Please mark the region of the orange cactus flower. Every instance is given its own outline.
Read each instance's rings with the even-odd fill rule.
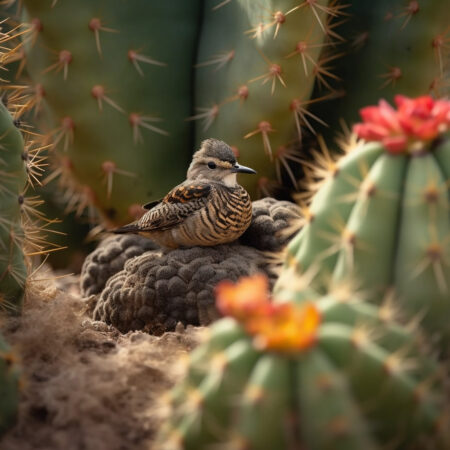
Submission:
[[[369,106],[361,109],[360,114],[364,122],[356,124],[353,129],[358,136],[366,140],[382,142],[386,149],[391,153],[403,153],[408,151],[411,147],[415,148],[418,143],[425,143],[434,139],[441,133],[447,131],[450,127],[450,100],[435,100],[429,96],[422,96],[415,99],[411,99],[401,95],[395,96],[396,110],[384,100],[380,100],[378,106]]]
[[[239,321],[243,319],[258,309],[265,309],[270,305],[269,298],[269,287],[267,278],[263,274],[259,274],[252,277],[242,277],[237,284],[227,281],[220,282],[216,287],[216,305],[221,314],[225,316],[229,316],[233,317]]]
[[[262,317],[256,317],[249,320],[245,325],[247,332],[253,336],[255,345],[259,349],[289,352],[296,352],[307,349],[314,345],[316,341],[317,332],[321,319],[320,313],[315,305],[311,303],[306,303],[300,306],[289,303],[287,304],[274,305],[273,310],[268,314]]]
[[[249,335],[253,336],[255,346],[260,349],[288,352],[297,352],[311,347],[316,341],[317,330],[321,321],[320,313],[315,305],[311,303],[300,305],[289,303],[278,304],[272,303],[268,293],[268,283],[266,277],[259,275],[243,278],[236,284],[229,282],[222,282],[216,287],[217,306],[221,313],[235,318],[244,328]]]

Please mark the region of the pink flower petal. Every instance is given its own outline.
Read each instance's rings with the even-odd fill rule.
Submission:
[[[360,112],[363,122],[355,125],[353,129],[358,136],[366,140],[381,141],[389,152],[394,153],[403,152],[411,141],[429,141],[435,139],[442,131],[450,128],[450,100],[434,100],[429,94],[412,99],[402,95],[396,95],[394,99],[397,109],[395,109],[384,100],[380,100],[378,106],[369,106],[361,109]]]
[[[414,136],[422,140],[431,140],[435,138],[436,138],[439,133],[439,123],[435,121],[429,121],[419,124],[415,129]]]
[[[402,153],[407,147],[408,139],[404,136],[391,136],[384,138],[382,141],[383,144],[390,153],[395,154]]]
[[[370,123],[363,124],[355,124],[353,128],[354,133],[358,135],[361,139],[379,141],[383,138],[389,135],[389,130],[387,130],[383,127],[376,124]]]

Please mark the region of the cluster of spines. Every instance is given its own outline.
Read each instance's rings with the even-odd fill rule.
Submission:
[[[0,200],[0,296],[2,308],[9,308],[14,309],[21,301],[26,277],[25,258],[23,254],[23,247],[24,235],[22,227],[21,212],[27,206],[24,200],[23,191],[25,187],[26,172],[23,157],[23,144],[22,137],[13,122],[12,118],[4,105],[0,105],[1,127],[0,170]]]
[[[59,149],[64,151],[52,155],[51,161],[54,168],[43,182],[47,184],[54,180],[59,178],[59,187],[63,192],[63,198],[66,204],[66,213],[73,211],[79,218],[87,211],[87,217],[90,223],[97,223],[100,219],[98,212],[94,207],[97,201],[95,191],[88,185],[79,182],[73,172],[74,166],[73,162],[67,154],[68,148],[74,144],[76,123],[70,115],[66,115],[60,119],[59,125],[44,136],[46,145],[52,149]],[[110,107],[119,113],[124,115],[124,120],[128,122],[132,131],[132,140],[129,144],[143,143],[142,131],[145,129],[163,135],[169,134],[156,124],[162,120],[157,117],[145,115],[135,112],[126,112],[110,95],[107,88],[101,84],[95,84],[89,91],[97,106],[100,113],[106,107]],[[25,101],[23,105],[23,111],[36,116],[42,115],[42,109],[46,96],[46,91],[41,83],[29,86],[23,86],[22,95]],[[99,174],[103,179],[106,186],[106,193],[107,199],[111,198],[114,178],[118,176],[135,177],[135,173],[119,168],[114,161],[105,159],[100,165]],[[43,74],[54,72],[60,73],[64,80],[68,79],[70,66],[73,61],[73,53],[66,48],[55,52],[55,62],[44,69]],[[99,58],[102,58],[101,34],[117,32],[117,30],[105,26],[99,17],[92,17],[86,26],[92,32]],[[165,66],[166,64],[155,60],[139,51],[131,48],[126,56],[139,75],[143,77],[142,64],[149,64],[157,66]],[[42,29],[42,22],[37,18],[32,18],[30,22],[26,41],[32,42],[31,48],[35,45],[37,38]],[[130,216],[136,218],[143,212],[137,205],[131,204],[129,210]],[[22,52],[21,60],[26,62],[26,54]],[[51,8],[55,6],[57,2],[53,2]]]
[[[381,5],[380,12],[377,16],[382,17],[384,21],[395,29],[398,35],[408,27],[413,30],[418,26],[427,31],[421,36],[416,33],[411,32],[410,38],[415,35],[416,40],[429,38],[429,42],[424,42],[434,57],[433,62],[430,57],[423,64],[430,67],[426,70],[433,76],[428,79],[420,80],[421,87],[437,96],[442,96],[448,86],[448,78],[446,72],[449,61],[449,54],[450,30],[445,21],[436,23],[433,22],[441,16],[440,12],[445,12],[445,8],[441,10],[420,0],[409,0],[398,5],[392,2],[387,5]],[[385,61],[386,71],[376,75],[380,81],[379,89],[383,89],[390,85],[394,86],[405,77],[414,76],[406,67],[401,67],[397,61]],[[370,32],[364,31],[355,36],[352,43],[353,47],[366,44],[372,37]],[[426,23],[417,25],[416,21],[420,21],[422,15]],[[408,63],[407,58],[400,58],[403,63]],[[375,28],[371,31],[376,34],[377,30]],[[430,29],[435,32],[430,35],[429,30]],[[417,43],[412,42],[413,46],[417,47]]]
[[[353,261],[355,249],[368,251],[369,243],[362,240],[348,226],[347,221],[351,210],[357,200],[364,204],[360,210],[362,221],[368,210],[370,200],[378,196],[382,196],[394,198],[397,194],[369,175],[370,169],[376,158],[383,150],[379,144],[364,145],[360,142],[352,151],[360,153],[360,159],[356,160],[351,154],[335,164],[330,164],[330,170],[325,179],[314,188],[318,196],[311,206],[305,208],[305,216],[306,222],[309,226],[302,232],[302,238],[298,237],[296,241],[302,241],[304,246],[301,251],[294,242],[290,250],[292,255],[298,251],[304,254],[309,253],[306,246],[322,243],[317,250],[317,260],[313,254],[309,255],[318,262],[337,255],[341,251],[347,253],[348,262]],[[428,175],[421,186],[417,186],[417,202],[423,204],[428,211],[428,215],[434,215],[434,209],[446,210],[448,206],[444,195],[447,191],[446,182],[435,178],[432,173]],[[325,211],[326,204],[334,204],[340,210],[331,218]],[[305,269],[313,262],[305,256],[307,260],[302,260],[301,266]],[[431,234],[437,232],[436,224],[430,223]],[[313,233],[314,237],[310,239],[305,236],[313,231],[309,227],[316,227]],[[441,244],[439,254],[444,253],[445,242]],[[428,253],[431,259],[432,242],[428,247]],[[329,263],[329,272],[331,275],[333,263]],[[321,200],[326,198],[326,203],[319,201],[319,195]],[[361,154],[366,153],[367,159]]]

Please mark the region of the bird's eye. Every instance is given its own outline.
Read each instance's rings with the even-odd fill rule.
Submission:
[[[207,163],[208,167],[211,169],[215,169],[216,167],[216,163],[211,161]]]

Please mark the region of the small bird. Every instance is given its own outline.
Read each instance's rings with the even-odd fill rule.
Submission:
[[[249,195],[244,188],[237,183],[237,173],[255,174],[255,170],[238,164],[232,149],[225,142],[215,139],[208,139],[203,141],[200,148],[194,155],[187,172],[187,180],[174,188],[161,200],[149,203],[143,206],[148,211],[139,220],[112,231],[119,234],[130,233],[138,234],[150,238],[162,246],[171,248],[201,246],[212,246],[233,241],[240,237],[249,226],[252,218],[252,204]]]

